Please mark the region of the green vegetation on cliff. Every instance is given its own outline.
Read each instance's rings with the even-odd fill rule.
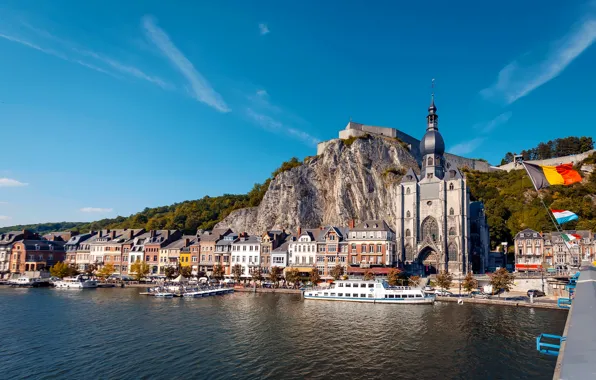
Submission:
[[[592,137],[575,137],[571,136],[564,138],[560,138],[546,142],[547,143],[541,142],[534,148],[521,151],[520,155],[522,155],[524,160],[541,160],[560,157],[582,153],[594,149],[594,146]],[[513,162],[514,153],[508,152],[502,160],[501,165]]]
[[[554,230],[554,226],[531,183],[529,178],[524,170],[513,170],[509,173],[501,171],[486,173],[468,170],[464,170],[470,190],[472,199],[484,202],[490,230],[491,248],[494,248],[502,242],[507,241],[511,244],[516,233],[526,228],[530,228],[540,232]],[[556,186],[541,190],[540,195],[548,207],[554,209],[564,209],[572,211],[579,216],[579,220],[565,224],[564,229],[590,229],[596,231],[596,174],[591,174],[583,182],[569,186]]]

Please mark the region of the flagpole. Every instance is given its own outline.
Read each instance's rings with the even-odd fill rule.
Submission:
[[[552,215],[551,211],[546,205],[544,201],[540,196],[540,193],[532,177],[527,169],[526,165],[521,156],[517,156],[515,159],[517,163],[521,164],[524,168],[534,187],[538,194],[540,201],[546,210],[549,217],[556,229],[561,235],[565,247],[571,259],[572,257],[572,253],[567,243],[563,237],[564,232],[560,229],[558,224],[554,218],[554,215]],[[554,258],[554,251],[553,256]]]

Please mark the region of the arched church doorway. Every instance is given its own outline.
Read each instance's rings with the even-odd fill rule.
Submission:
[[[421,268],[424,275],[427,276],[439,273],[439,259],[440,257],[438,253],[429,247],[427,247],[421,251],[418,257],[418,263]]]

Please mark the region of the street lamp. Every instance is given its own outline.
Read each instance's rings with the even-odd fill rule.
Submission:
[[[508,242],[502,242],[501,244],[504,248],[504,263],[506,269],[507,267],[507,253]]]

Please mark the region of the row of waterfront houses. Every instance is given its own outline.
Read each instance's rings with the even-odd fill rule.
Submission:
[[[552,267],[567,265],[578,266],[582,260],[592,261],[596,259],[596,235],[588,230],[570,230],[559,232],[540,232],[530,229],[526,229],[517,233],[514,240],[515,252],[515,267],[517,271],[539,271],[545,264]],[[570,248],[566,245],[562,237],[562,233],[576,235],[580,237],[572,242]]]
[[[265,275],[273,265],[280,268],[293,267],[303,272],[310,272],[315,266],[323,278],[330,278],[330,272],[337,265],[341,265],[346,273],[359,274],[368,269],[379,275],[387,274],[388,269],[399,265],[396,249],[394,231],[382,220],[369,220],[356,225],[352,221],[348,227],[327,226],[314,229],[298,229],[294,231],[272,230],[258,236],[234,232],[227,228],[208,231],[199,230],[196,235],[185,235],[177,230],[118,229],[95,231],[74,235],[70,233],[58,233],[42,236],[26,231],[16,231],[0,234],[0,276],[5,278],[11,275],[46,269],[60,261],[76,266],[82,272],[92,264],[98,267],[112,263],[117,274],[125,276],[131,274],[131,265],[138,260],[149,264],[150,274],[155,276],[164,275],[167,267],[190,267],[193,274],[212,274],[214,267],[220,264],[227,276],[231,275],[233,266],[239,264],[242,268],[242,277],[249,278],[258,267]]]

